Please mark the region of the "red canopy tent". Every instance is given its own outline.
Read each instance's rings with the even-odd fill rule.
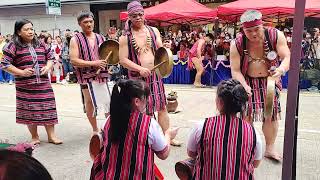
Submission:
[[[159,22],[163,25],[178,24],[192,24],[196,23],[199,24],[212,23],[214,19],[217,15],[216,9],[212,9],[205,6],[199,3],[194,0],[169,0],[165,2],[149,8],[145,8],[145,18],[149,21],[154,21]],[[125,21],[128,17],[127,12],[120,12],[120,20]]]
[[[218,7],[218,17],[225,20],[233,21],[237,21],[240,19],[237,19],[243,12],[249,9],[255,9],[261,11],[265,18],[275,17],[280,18],[285,17],[289,17],[294,15],[295,5],[295,0],[240,0],[233,2],[222,5]],[[307,0],[306,5],[305,16],[318,16],[320,12],[320,0]]]

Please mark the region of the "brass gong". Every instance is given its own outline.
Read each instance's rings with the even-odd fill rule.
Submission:
[[[155,58],[154,65],[155,65],[153,69],[151,70],[157,70],[163,78],[169,77],[173,69],[173,56],[171,50],[167,48],[161,47],[160,48],[159,47],[155,53]]]
[[[100,61],[101,60],[105,60],[105,58],[109,65],[115,65],[119,63],[119,45],[118,41],[112,40],[108,40],[104,42],[100,45],[98,52],[99,52]],[[106,59],[108,55],[111,51],[112,52],[109,58],[107,59]]]
[[[267,82],[267,89],[266,96],[264,104],[264,118],[267,119],[271,118],[273,114],[274,101],[275,93],[275,85],[276,83],[274,78],[272,77],[268,77]]]

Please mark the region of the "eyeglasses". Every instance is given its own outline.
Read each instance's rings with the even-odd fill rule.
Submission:
[[[130,17],[136,19],[136,18],[144,16],[144,13],[142,12],[138,13],[135,13],[130,15]]]

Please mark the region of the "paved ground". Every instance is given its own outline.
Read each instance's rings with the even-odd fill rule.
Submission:
[[[88,180],[90,169],[92,164],[88,152],[88,144],[91,132],[89,125],[82,111],[79,86],[75,85],[53,85],[55,93],[60,123],[56,127],[57,134],[64,140],[64,144],[59,146],[48,144],[44,128],[39,128],[40,136],[42,142],[39,148],[35,149],[34,156],[42,162],[53,176],[55,180]],[[178,91],[178,101],[181,112],[176,114],[170,114],[170,117],[172,125],[181,127],[180,132],[176,138],[185,143],[179,148],[172,148],[170,156],[167,161],[156,160],[157,164],[167,179],[172,180],[178,179],[175,174],[174,169],[174,163],[187,157],[186,150],[186,142],[190,129],[195,122],[203,119],[214,114],[216,110],[214,102],[215,93],[216,89],[205,88],[203,89],[195,89],[190,86],[174,85],[165,86],[168,93],[171,89]],[[310,180],[320,180],[320,154],[317,149],[320,145],[320,124],[318,120],[320,116],[320,94],[314,93],[302,92],[300,98],[299,134],[298,141],[297,174],[297,179]],[[0,139],[9,139],[12,143],[28,141],[30,137],[26,127],[15,123],[15,86],[0,84]],[[255,172],[256,179],[260,180],[281,179],[281,164],[274,164],[270,161],[264,160],[259,168]],[[279,151],[282,152],[283,145],[284,123],[284,119],[280,124],[280,129],[276,144]],[[287,93],[283,92],[281,98],[282,104],[285,104]],[[254,125],[262,136],[261,126],[260,122]],[[103,123],[103,118],[99,118],[99,123]],[[285,108],[283,105],[283,119],[284,117]]]

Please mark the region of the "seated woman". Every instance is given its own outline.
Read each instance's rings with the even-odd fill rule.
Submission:
[[[196,158],[193,173],[194,179],[240,179],[253,179],[254,168],[258,167],[259,163],[262,158],[262,145],[260,137],[251,124],[237,117],[237,115],[243,111],[248,99],[248,95],[242,85],[237,80],[227,80],[221,82],[217,87],[216,106],[220,114],[216,116],[207,118],[204,122],[199,123],[195,128],[193,128],[188,142],[187,149],[188,155],[193,158]]]
[[[188,51],[186,42],[181,42],[180,45],[180,49],[177,53],[178,57],[179,60],[183,61],[187,61],[188,59],[189,52]]]
[[[154,179],[154,153],[158,157],[163,160],[167,158],[169,154],[170,140],[176,136],[177,130],[167,130],[164,135],[157,121],[144,113],[146,106],[146,100],[150,94],[150,90],[143,81],[129,80],[121,80],[114,85],[111,98],[110,109],[110,114],[104,127],[103,144],[99,154],[95,158],[91,173],[91,180],[110,179],[138,179]]]

